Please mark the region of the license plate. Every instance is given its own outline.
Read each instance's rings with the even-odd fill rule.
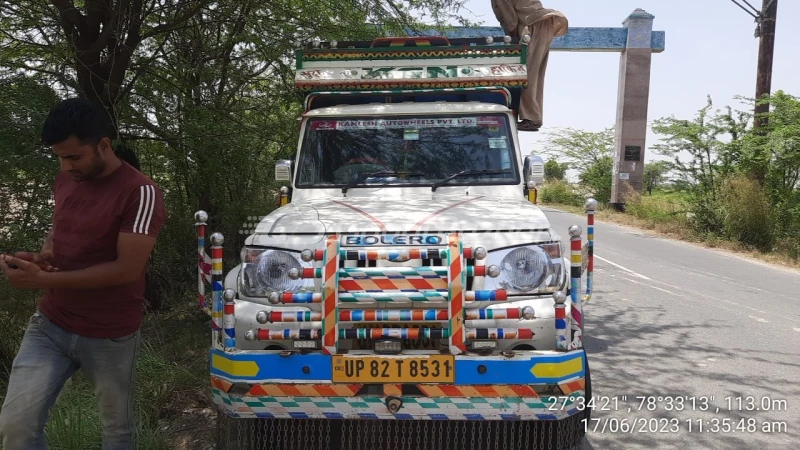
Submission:
[[[440,350],[439,339],[432,339],[423,337],[419,339],[402,339],[402,348],[405,350]],[[418,328],[422,327],[431,328],[442,328],[442,325],[438,323],[414,324],[382,323],[355,323],[352,328]],[[374,350],[374,346],[375,340],[371,339],[353,339],[354,346],[352,347],[357,350]]]
[[[349,383],[353,382],[370,383],[425,383],[429,382],[442,383],[454,383],[455,357],[451,355],[401,356],[360,356],[334,355],[332,359],[333,372],[332,381],[336,383]]]

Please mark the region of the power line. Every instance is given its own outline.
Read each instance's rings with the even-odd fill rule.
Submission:
[[[742,5],[735,0],[731,0],[732,2],[738,6],[748,14],[754,18],[754,19],[759,20],[761,15],[761,12],[757,10],[745,0],[740,0],[745,2],[748,6],[756,12],[756,14],[750,11]]]

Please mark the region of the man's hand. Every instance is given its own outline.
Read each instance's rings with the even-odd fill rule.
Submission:
[[[38,252],[18,252],[14,254],[14,257],[22,260],[36,263],[41,269],[49,272],[58,271],[59,269],[53,266],[51,262],[54,256],[51,249],[48,251]]]
[[[8,255],[0,255],[0,269],[2,269],[8,279],[11,286],[15,288],[26,289],[36,289],[45,288],[44,281],[42,275],[47,273],[39,267],[39,265],[31,261]],[[16,266],[16,269],[10,266]]]

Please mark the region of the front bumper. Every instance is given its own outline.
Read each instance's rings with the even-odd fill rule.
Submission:
[[[211,379],[213,399],[223,412],[231,417],[260,418],[486,420],[561,420],[581,412],[585,390],[585,354],[583,350],[561,352],[523,351],[509,357],[461,355],[455,357],[455,382],[451,384],[370,384],[358,383],[348,384],[332,383],[332,356],[320,354],[293,354],[281,357],[280,352],[244,352],[233,354],[211,349]]]

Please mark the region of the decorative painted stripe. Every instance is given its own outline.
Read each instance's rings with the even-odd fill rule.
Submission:
[[[532,339],[534,335],[533,331],[530,329],[502,328],[467,328],[466,331],[467,339],[496,339],[500,340],[507,339]]]
[[[205,263],[205,244],[206,222],[199,222],[196,224],[197,228],[197,240],[198,262],[198,301],[201,309],[206,310],[207,306],[205,300],[205,284],[206,268],[204,267]],[[208,269],[210,272],[210,267]]]
[[[253,385],[245,396],[260,397],[352,397],[356,396],[363,386],[362,384],[354,384],[350,385],[340,384],[261,384]]]
[[[211,375],[217,376],[235,382],[267,383],[271,380],[291,380],[295,382],[318,382],[329,383],[332,376],[332,362],[330,356],[317,353],[287,357],[280,356],[278,351],[253,353],[226,353],[221,350],[211,348],[210,353]],[[305,374],[304,367],[310,368],[309,372]]]
[[[322,320],[322,312],[308,311],[286,312],[278,312],[272,311],[268,313],[268,318],[269,322],[274,323],[310,322]]]
[[[428,397],[475,397],[479,398],[492,397],[539,397],[537,393],[532,387],[525,385],[484,385],[466,386],[444,385],[417,384],[416,387],[420,390]]]
[[[583,353],[582,349],[554,355],[531,357],[516,357],[506,358],[501,356],[476,359],[456,359],[455,378],[455,385],[498,384],[552,384],[573,378],[584,376]],[[482,374],[480,366],[486,369]]]
[[[459,397],[404,397],[401,410],[393,415],[387,408],[383,397],[364,397],[344,396],[340,397],[304,396],[238,396],[212,387],[212,396],[215,402],[225,414],[243,418],[322,418],[402,420],[416,419],[427,420],[562,420],[579,412],[578,404],[582,401],[583,391],[575,392],[568,397],[566,402],[558,397],[493,397],[481,396]],[[554,411],[552,405],[559,405]]]
[[[448,236],[449,247],[448,262],[449,298],[448,304],[450,317],[449,326],[449,349],[451,354],[457,355],[466,352],[464,326],[464,310],[466,278],[466,270],[464,270],[462,255],[463,246],[460,237],[457,233],[453,233]],[[417,223],[419,225],[428,219],[428,217]]]
[[[321,330],[317,329],[284,329],[282,330],[256,329],[256,339],[260,341],[275,340],[302,339],[321,339]]]
[[[521,312],[520,308],[508,308],[502,309],[498,308],[496,309],[469,309],[465,310],[465,318],[469,320],[514,319],[521,319]]]
[[[587,201],[587,244],[588,248],[587,255],[588,260],[587,263],[586,288],[586,292],[583,299],[583,303],[589,302],[592,296],[594,263],[594,231],[595,213],[594,209],[589,209]]]
[[[415,340],[420,338],[441,339],[448,337],[448,330],[440,328],[361,328],[357,329],[339,329],[339,339],[379,339],[386,338],[409,339]]]
[[[326,80],[322,83],[308,82],[296,82],[295,87],[300,91],[308,92],[318,89],[323,83],[325,90],[340,91],[350,91],[356,87],[361,88],[367,86],[371,89],[427,89],[462,88],[491,86],[519,90],[527,87],[527,79],[501,79],[489,77],[485,78],[459,78],[447,80],[443,78],[431,79],[421,79],[405,81],[379,81],[371,80],[367,83],[362,80],[356,80],[352,82],[346,82],[342,80],[337,80],[333,82]]]
[[[367,218],[372,222],[379,227],[380,231],[385,232],[388,230],[384,223],[370,214],[354,206],[341,201],[331,199],[330,201],[337,204],[344,206],[357,212]],[[330,259],[334,257],[333,255],[329,255]],[[299,84],[295,83],[297,87],[300,88]],[[314,83],[311,83],[311,87],[315,85]],[[338,246],[337,248],[337,257],[338,255]],[[301,84],[306,84],[305,82]]]
[[[324,257],[324,276],[323,281],[324,297],[322,305],[323,315],[323,352],[327,354],[335,354],[337,351],[337,306],[339,299],[338,295],[339,277],[339,243],[338,236],[334,235],[328,237],[327,245]]]
[[[555,304],[555,320],[556,350],[565,351],[568,349],[567,333],[566,304]]]
[[[380,291],[403,290],[425,291],[434,290],[443,290],[447,289],[447,284],[446,279],[436,276],[425,278],[420,277],[414,278],[410,277],[406,278],[396,278],[392,279],[384,277],[380,277],[360,279],[344,279],[340,278],[339,288],[344,291]]]
[[[585,377],[583,350],[575,350],[567,352],[544,355],[483,356],[473,355],[455,356],[455,385],[521,385],[554,384]],[[332,376],[332,356],[319,353],[296,354],[289,357],[281,356],[279,351],[248,353],[227,353],[219,349],[210,348],[211,374],[231,382],[246,382],[254,384],[280,384],[288,381],[302,383],[330,383]],[[480,373],[479,366],[485,366],[485,373]]]
[[[448,206],[440,209],[434,212],[422,219],[412,226],[411,231],[416,232],[424,223],[448,210],[464,204],[484,198],[484,196],[480,195],[466,200],[459,201]],[[452,259],[456,257],[452,253],[454,249],[452,244],[449,246],[450,250],[449,258]],[[460,258],[464,252],[462,246],[459,244],[459,249],[458,258]],[[457,233],[450,235],[457,237]],[[525,84],[527,87],[527,78]],[[424,81],[423,84],[427,84]]]
[[[223,256],[223,247],[220,245],[212,245],[211,249],[212,267],[212,297],[213,301],[212,318],[212,325],[215,345],[218,345],[220,336],[223,326],[223,300],[222,296],[223,286],[222,260]]]
[[[387,50],[339,50],[335,51],[325,50],[312,50],[302,51],[302,62],[326,61],[381,60],[412,59],[470,58],[485,57],[522,57],[522,46],[518,45],[509,46],[472,46],[467,49],[459,48],[440,50],[415,50],[407,48],[395,51]]]
[[[582,338],[583,324],[581,298],[581,281],[582,259],[582,240],[580,235],[570,238],[571,254],[571,299],[572,303],[571,308],[571,316],[573,321],[571,330],[576,332],[574,341],[569,344],[571,349],[582,347]]]
[[[231,301],[224,300],[223,316],[224,336],[224,347],[226,351],[231,351],[235,350],[236,344],[235,325],[236,321],[235,316],[235,300],[229,300]]]
[[[560,387],[564,395],[569,395],[573,393],[585,390],[585,378],[580,378],[580,379],[559,383],[559,387]]]
[[[383,389],[384,396],[402,396],[402,385],[398,384],[384,384]]]
[[[211,386],[223,392],[228,392],[233,385],[233,383],[223,379],[211,375]]]
[[[507,300],[507,290],[480,290],[478,291],[466,291],[465,295],[466,301],[503,301]]]
[[[443,321],[448,320],[448,311],[444,309],[417,309],[413,310],[339,310],[339,322],[389,322],[412,321]]]
[[[310,292],[299,292],[295,293],[284,293],[280,296],[282,303],[288,304],[289,303],[322,303],[323,296],[322,293]]]
[[[339,294],[339,300],[342,302],[366,302],[370,301],[387,302],[405,302],[418,301],[422,302],[435,301],[447,301],[447,294],[435,291],[423,291],[421,292],[365,292],[343,293]]]

